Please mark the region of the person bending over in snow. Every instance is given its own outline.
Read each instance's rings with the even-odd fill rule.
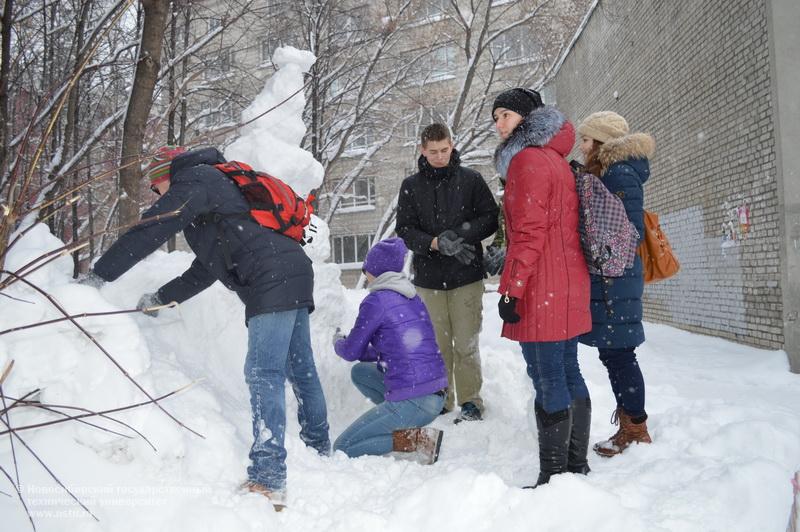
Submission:
[[[423,428],[438,416],[445,400],[447,389],[447,375],[428,311],[410,281],[402,271],[407,248],[401,238],[391,238],[378,242],[366,256],[363,269],[369,283],[369,294],[361,303],[357,320],[349,335],[335,340],[335,353],[348,361],[360,361],[352,368],[351,375],[355,388],[377,405],[352,423],[334,443],[334,450],[341,450],[350,457],[366,455],[382,455],[392,452],[413,453],[412,457],[425,464],[432,464],[437,460],[443,432],[432,428]]]
[[[313,309],[313,272],[310,260],[296,240],[264,227],[247,215],[250,207],[236,184],[213,165],[226,161],[216,148],[207,148],[188,151],[183,147],[161,147],[145,172],[159,198],[143,215],[144,219],[177,211],[177,215],[138,225],[123,234],[97,262],[81,282],[95,286],[115,280],[181,230],[196,257],[188,270],[153,293],[142,295],[137,308],[145,309],[171,302],[182,303],[217,281],[236,293],[245,305],[248,331],[248,348],[244,371],[250,394],[254,442],[249,453],[251,461],[243,488],[267,496],[278,511],[284,507],[286,484],[284,433],[286,423],[284,385],[288,377],[297,398],[302,441],[323,455],[330,454],[330,445],[326,403],[315,366],[310,340],[309,314]],[[155,315],[159,310],[149,310],[148,314]]]

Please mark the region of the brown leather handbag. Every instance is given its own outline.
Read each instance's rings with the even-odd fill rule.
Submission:
[[[637,252],[641,258],[643,266],[644,283],[650,283],[660,281],[674,276],[680,270],[680,265],[670,245],[659,224],[658,215],[653,212],[644,210],[644,223],[645,233],[643,241],[639,245]]]

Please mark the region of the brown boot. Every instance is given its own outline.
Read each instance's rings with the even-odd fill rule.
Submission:
[[[443,436],[443,431],[428,427],[422,428],[413,428],[393,431],[393,451],[400,453],[414,453],[413,459],[424,465],[430,465],[437,462]]]
[[[646,420],[639,423],[634,423],[629,415],[626,414],[622,408],[617,408],[612,417],[612,423],[619,424],[619,428],[617,432],[607,440],[594,444],[593,449],[599,455],[605,457],[611,457],[621,453],[632,443],[653,443],[647,429]]]
[[[286,508],[285,497],[285,492],[271,490],[261,484],[251,481],[247,481],[242,484],[241,488],[248,492],[262,495],[269,499],[273,506],[276,512],[279,512]]]

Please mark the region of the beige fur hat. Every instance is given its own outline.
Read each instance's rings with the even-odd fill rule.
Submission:
[[[577,129],[578,135],[588,137],[596,140],[602,143],[605,143],[628,134],[629,128],[627,121],[617,113],[610,111],[601,111],[592,114],[583,120]]]

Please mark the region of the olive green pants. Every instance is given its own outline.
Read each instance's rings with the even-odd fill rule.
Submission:
[[[474,403],[483,413],[483,402],[480,396],[482,380],[479,346],[479,337],[482,321],[482,299],[484,292],[484,282],[481,280],[455,289],[447,290],[436,290],[417,287],[417,291],[427,308],[432,320],[438,346],[443,356],[448,376],[448,393],[445,403],[446,410],[453,410],[456,399],[459,405],[469,402]]]

